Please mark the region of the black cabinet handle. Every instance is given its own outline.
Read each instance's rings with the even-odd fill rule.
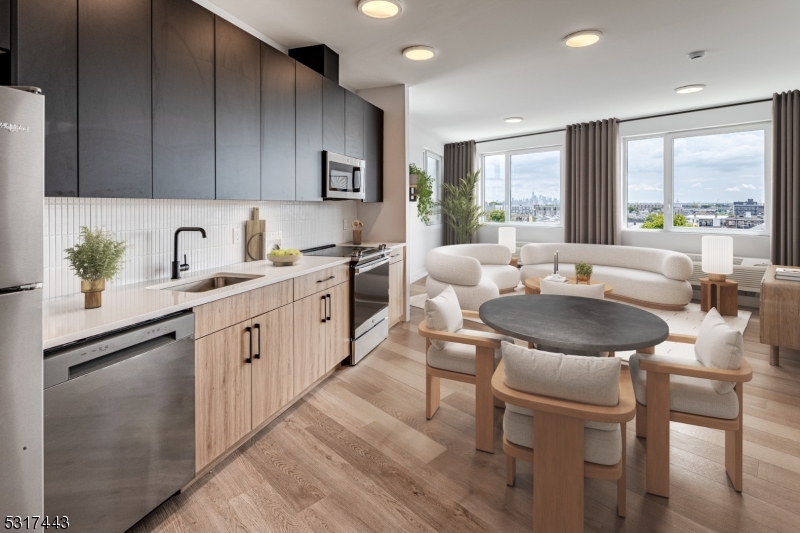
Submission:
[[[326,323],[327,321],[327,315],[326,296],[323,295],[321,298],[323,305],[322,323]]]
[[[331,319],[332,305],[331,300],[331,296],[329,293],[327,296],[326,294],[327,304],[327,320],[330,321]]]
[[[331,275],[330,277],[323,280],[318,280],[317,283],[322,283],[335,279],[335,275]]]
[[[253,327],[257,330],[258,334],[257,343],[257,348],[256,352],[253,357],[255,358],[253,359],[260,359],[261,335],[261,331],[260,324],[256,323]]]
[[[252,363],[252,330],[249,326],[245,328],[245,330],[249,335],[249,356],[245,360],[246,363]]]

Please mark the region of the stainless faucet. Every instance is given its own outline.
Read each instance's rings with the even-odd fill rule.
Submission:
[[[184,253],[184,263],[180,264],[178,257],[178,252],[179,234],[182,232],[200,232],[203,238],[206,238],[206,232],[203,228],[197,227],[180,227],[175,231],[174,238],[174,258],[172,262],[172,280],[180,279],[180,273],[189,270],[189,266],[187,262],[186,256]]]

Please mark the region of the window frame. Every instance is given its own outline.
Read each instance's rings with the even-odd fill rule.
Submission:
[[[484,216],[484,224],[500,226],[510,225],[532,227],[563,228],[563,211],[565,164],[565,149],[563,144],[552,144],[537,147],[512,150],[506,150],[481,153],[480,158],[481,178],[479,203],[483,209],[485,202],[485,157],[504,155],[504,181],[505,189],[504,202],[505,222],[490,221]],[[544,222],[523,222],[511,220],[511,157],[517,155],[524,155],[533,153],[552,152],[559,152],[559,206],[562,212],[558,223]]]
[[[431,176],[434,180],[434,201],[442,200],[443,168],[443,156],[430,150],[425,149],[423,152],[423,170],[430,176],[430,171],[428,167],[428,159],[430,158],[438,161],[438,177]],[[431,213],[430,222],[426,225],[430,226],[442,224],[442,217],[439,209],[435,207],[432,214]]]
[[[687,234],[709,234],[735,236],[739,235],[766,236],[770,235],[771,211],[771,165],[772,126],[771,121],[759,121],[729,125],[670,131],[658,133],[626,136],[621,139],[623,159],[623,189],[622,230],[627,231],[636,231],[653,232],[664,231]],[[764,220],[763,229],[732,230],[719,228],[685,228],[673,226],[674,200],[674,140],[678,139],[729,133],[748,132],[759,130],[764,131]],[[627,227],[628,192],[628,142],[663,137],[664,168],[663,181],[664,228],[659,230]]]

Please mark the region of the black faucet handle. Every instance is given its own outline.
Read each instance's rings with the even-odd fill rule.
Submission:
[[[188,271],[190,267],[187,261],[187,257],[185,253],[184,255],[184,259],[183,264],[182,263],[179,267],[181,272]]]

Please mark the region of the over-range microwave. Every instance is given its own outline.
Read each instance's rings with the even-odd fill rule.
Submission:
[[[328,200],[365,200],[365,185],[363,180],[365,161],[324,150],[323,181],[323,199]]]

